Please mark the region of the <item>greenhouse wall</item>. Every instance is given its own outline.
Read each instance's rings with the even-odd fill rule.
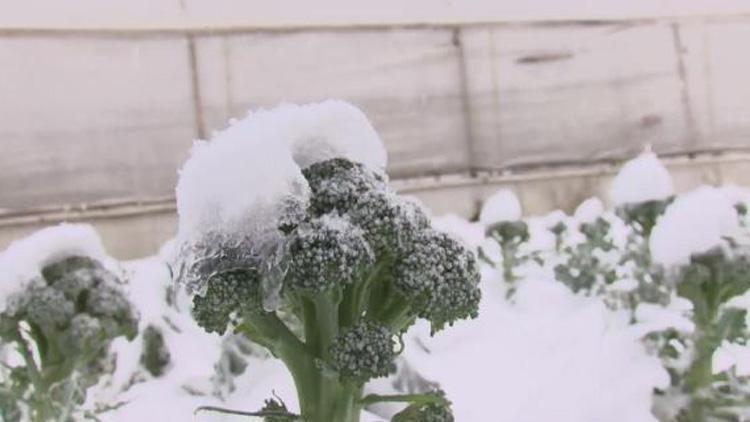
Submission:
[[[454,212],[471,217],[481,199],[503,184],[516,188],[529,213],[569,208],[580,199],[602,192],[605,181],[618,162],[650,147],[679,170],[684,189],[711,182],[747,183],[746,135],[750,130],[750,58],[742,39],[750,40],[750,16],[737,15],[713,17],[621,18],[545,21],[512,20],[496,24],[468,18],[465,22],[405,22],[270,28],[226,26],[122,27],[37,28],[6,25],[0,33],[0,97],[14,100],[0,102],[0,138],[5,148],[0,163],[0,247],[32,226],[72,219],[96,220],[100,225],[132,224],[134,214],[147,220],[142,237],[113,249],[126,257],[149,253],[174,230],[172,196],[179,166],[186,158],[193,139],[206,139],[249,110],[285,102],[309,102],[331,97],[345,99],[364,109],[388,147],[390,176],[438,213]],[[468,200],[456,202],[456,191]]]

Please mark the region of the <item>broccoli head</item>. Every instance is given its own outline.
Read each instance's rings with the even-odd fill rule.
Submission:
[[[310,187],[309,204],[302,214],[298,208],[281,210],[291,215],[281,215],[279,231],[282,239],[278,254],[265,259],[235,244],[225,252],[209,242],[205,244],[205,255],[193,260],[207,270],[202,272],[207,282],[205,291],[196,293],[193,300],[193,313],[198,323],[208,331],[222,333],[231,326],[284,361],[295,379],[303,418],[310,421],[349,422],[359,410],[363,385],[371,379],[386,376],[394,371],[394,339],[420,318],[430,321],[434,333],[460,319],[476,317],[480,298],[478,265],[473,254],[458,241],[431,228],[429,218],[415,202],[400,197],[387,187],[385,175],[343,158],[335,158],[313,164],[302,171]],[[269,267],[281,281],[281,287],[269,292]],[[279,295],[279,307],[263,307],[264,299],[273,294]]]

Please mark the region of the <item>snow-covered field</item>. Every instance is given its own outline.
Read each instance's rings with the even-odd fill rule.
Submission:
[[[691,302],[681,295],[679,268],[689,263],[692,255],[719,247],[738,255],[749,244],[740,204],[747,206],[750,192],[738,187],[704,187],[675,196],[671,178],[654,154],[648,152],[625,164],[613,183],[610,198],[592,198],[582,203],[572,216],[559,211],[542,216],[524,216],[517,196],[505,188],[487,201],[476,223],[452,215],[432,217],[434,226],[457,237],[481,256],[481,304],[478,318],[462,321],[432,337],[428,322],[418,322],[403,336],[405,347],[394,375],[371,382],[365,390],[376,393],[407,393],[425,386],[440,386],[452,402],[456,421],[559,422],[637,422],[678,420],[672,411],[688,399],[677,380],[698,349],[690,349],[697,338]],[[176,250],[216,231],[255,236],[268,224],[277,225],[275,209],[278,190],[292,190],[304,198],[298,165],[342,154],[381,169],[386,159],[372,128],[355,113],[344,125],[333,122],[338,115],[325,107],[310,115],[291,108],[288,113],[301,113],[300,124],[291,128],[274,120],[285,114],[259,114],[263,124],[236,123],[224,135],[225,139],[243,136],[291,140],[268,150],[275,160],[254,153],[254,145],[227,141],[216,150],[199,143],[192,154],[199,157],[184,168],[178,191],[180,234],[149,259],[118,263],[107,257],[96,234],[88,226],[66,225],[46,230],[16,243],[0,255],[0,312],[4,311],[13,293],[25,289],[45,264],[67,255],[81,254],[97,256],[125,280],[123,287],[140,315],[138,335],[132,342],[118,336],[109,347],[116,364],[89,391],[78,415],[93,411],[101,421],[184,420],[240,420],[244,417],[195,410],[201,405],[243,410],[258,410],[270,396],[280,397],[293,412],[299,410],[294,385],[285,365],[239,335],[207,333],[191,318],[189,293],[172,283]],[[710,359],[715,373],[750,374],[750,354],[740,336],[725,339]],[[161,334],[165,365],[155,372],[147,369],[142,359],[148,326]],[[10,342],[0,349],[1,375],[24,361]],[[381,404],[368,409],[362,421],[389,420],[398,406]],[[630,220],[621,212],[634,204],[652,204],[659,210],[640,220]],[[660,334],[678,332],[667,344],[680,344],[679,357],[664,357]],[[720,308],[747,309],[750,296],[741,293]],[[277,184],[257,184],[257,172],[274,175]],[[227,165],[227,155],[246,156],[255,166],[243,161]],[[346,147],[363,132],[366,140],[358,150]],[[206,169],[224,167],[209,183],[205,180]],[[749,404],[733,413],[738,420],[747,420]],[[237,192],[250,189],[257,195],[238,196]],[[197,279],[190,289],[204,290]],[[523,227],[526,235],[507,231]],[[643,222],[656,222],[646,230]],[[292,159],[283,152],[291,147]]]

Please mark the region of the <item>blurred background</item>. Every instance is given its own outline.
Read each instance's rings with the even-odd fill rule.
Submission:
[[[41,226],[62,221],[87,221],[97,226],[113,256],[125,259],[153,254],[177,230],[173,193],[178,171],[194,139],[206,139],[248,110],[288,101],[301,103],[339,97],[358,105],[369,116],[389,151],[389,173],[400,191],[416,195],[437,214],[475,215],[482,200],[501,186],[514,188],[529,215],[559,208],[568,211],[592,194],[607,198],[605,188],[618,163],[649,147],[665,159],[679,192],[704,183],[750,184],[750,2],[738,0],[527,1],[360,1],[328,0],[313,2],[238,0],[138,0],[20,1],[0,0],[0,249]]]

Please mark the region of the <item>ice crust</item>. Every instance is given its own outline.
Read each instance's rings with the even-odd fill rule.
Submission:
[[[211,141],[196,141],[189,158],[181,170],[176,192],[179,223],[175,268],[177,276],[191,292],[203,293],[207,279],[215,272],[250,263],[273,262],[274,255],[278,253],[282,239],[278,226],[285,219],[295,218],[307,205],[309,198],[309,187],[300,170],[314,163],[337,157],[343,157],[363,164],[376,171],[384,171],[387,153],[369,121],[358,108],[345,102],[330,100],[308,105],[283,104],[273,109],[251,112],[244,119],[231,122],[230,127],[215,134]],[[259,270],[273,272],[272,267]]]

